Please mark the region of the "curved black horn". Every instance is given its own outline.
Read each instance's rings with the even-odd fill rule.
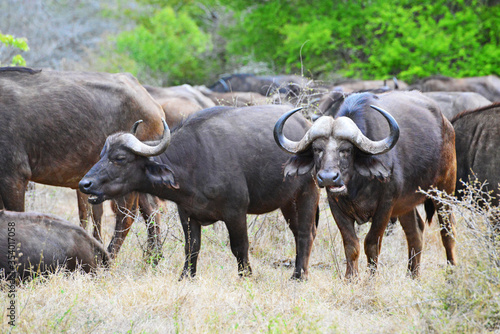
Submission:
[[[386,119],[389,125],[390,133],[388,137],[382,140],[375,142],[378,149],[376,153],[371,154],[381,154],[386,152],[392,149],[396,144],[399,138],[400,132],[399,126],[394,118],[386,111],[374,105],[370,105],[370,107],[376,110],[383,115]]]
[[[275,125],[273,132],[275,141],[281,149],[289,153],[293,154],[297,153],[297,143],[288,139],[283,135],[283,131],[284,125],[288,118],[298,111],[302,109],[302,107],[298,107],[300,108],[293,109],[287,112],[279,118]]]
[[[140,124],[144,121],[143,120],[139,120],[135,122],[131,129],[131,133],[134,135],[136,135],[137,129],[139,125]]]

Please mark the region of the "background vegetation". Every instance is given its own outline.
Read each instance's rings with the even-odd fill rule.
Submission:
[[[400,0],[341,1],[317,0],[312,7],[306,0],[243,1],[239,0],[139,0],[131,1],[115,0],[103,3],[99,1],[9,0],[0,5],[0,32],[28,37],[32,52],[25,55],[28,65],[73,68],[81,68],[112,72],[129,71],[147,83],[166,86],[186,83],[207,85],[215,81],[224,73],[247,72],[258,74],[302,74],[313,79],[334,80],[343,77],[362,79],[384,79],[394,76],[409,82],[432,75],[443,75],[457,77],[499,74],[500,62],[500,5],[495,0],[424,0],[420,1]],[[0,47],[0,61],[4,61],[4,53]]]

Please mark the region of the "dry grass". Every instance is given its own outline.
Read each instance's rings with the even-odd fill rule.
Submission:
[[[9,301],[6,289],[0,289],[0,332],[25,333],[174,333],[264,332],[279,333],[378,333],[478,332],[500,331],[500,278],[498,246],[477,231],[486,225],[483,216],[458,210],[458,252],[460,263],[455,269],[448,268],[436,224],[427,229],[421,279],[411,280],[406,275],[406,242],[399,226],[383,241],[380,270],[373,278],[367,274],[364,254],[361,259],[361,276],[356,282],[345,282],[342,277],[345,267],[342,240],[323,198],[320,225],[311,260],[310,278],[306,283],[289,280],[293,270],[288,265],[294,254],[293,236],[279,213],[248,217],[251,248],[250,257],[255,276],[248,278],[238,278],[236,262],[229,248],[227,232],[222,224],[203,228],[202,245],[197,278],[178,282],[183,263],[183,236],[174,205],[166,203],[161,225],[164,236],[164,258],[156,268],[146,265],[142,250],[145,246],[146,232],[142,221],[137,221],[116,261],[110,270],[101,270],[95,275],[58,273],[47,278],[25,283],[17,289],[17,327],[8,326],[7,309]],[[37,211],[52,212],[77,224],[76,196],[72,190],[37,185],[28,198],[28,209]],[[113,218],[107,207],[105,239],[108,242],[113,226]],[[364,239],[368,225],[360,226],[359,236]],[[476,230],[469,229],[472,221],[475,225]]]

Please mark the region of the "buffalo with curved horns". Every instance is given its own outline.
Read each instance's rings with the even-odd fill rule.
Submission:
[[[176,203],[185,235],[185,263],[181,278],[195,275],[201,239],[201,226],[208,225],[220,220],[225,222],[229,233],[231,249],[237,260],[239,275],[247,275],[251,273],[248,255],[249,244],[246,221],[246,214],[262,214],[280,208],[294,235],[296,244],[296,265],[293,278],[307,278],[309,258],[316,233],[319,192],[311,173],[283,180],[282,167],[289,157],[275,145],[273,138],[273,125],[286,110],[285,106],[269,105],[239,108],[229,107],[215,107],[193,114],[170,134],[166,122],[164,137],[157,143],[143,143],[131,133],[120,133],[109,136],[101,153],[101,158],[80,182],[80,190],[88,194],[95,203],[135,191],[151,194]],[[290,120],[285,130],[288,136],[298,139],[305,134],[311,125],[304,117],[297,115]]]
[[[0,71],[0,208],[15,211],[24,211],[26,186],[30,180],[34,182],[77,189],[79,181],[99,158],[99,153],[108,135],[120,131],[128,130],[139,117],[145,120],[137,135],[142,139],[155,139],[162,135],[162,126],[161,119],[165,115],[160,105],[154,100],[132,75],[125,73],[110,74],[104,73],[39,70],[21,67],[2,67]],[[128,229],[134,220],[121,213],[117,213],[116,230]],[[156,227],[148,228],[150,248],[159,248],[160,244]],[[137,195],[131,195],[126,198],[119,199],[120,205],[132,210],[137,204]],[[115,256],[124,240],[116,239],[116,233],[107,249]],[[100,235],[97,228],[94,234],[98,239]],[[80,205],[84,201],[79,197]]]
[[[360,247],[353,223],[361,224],[372,221],[364,246],[370,269],[376,270],[384,232],[391,217],[399,217],[407,239],[409,254],[409,270],[413,277],[418,275],[423,241],[424,224],[415,206],[425,202],[429,222],[435,209],[442,210],[441,204],[435,203],[417,190],[429,190],[432,186],[453,194],[455,186],[456,165],[453,129],[434,102],[418,92],[391,92],[378,95],[368,93],[354,94],[346,98],[335,117],[321,116],[300,141],[289,140],[282,131],[286,121],[295,111],[285,113],[275,125],[275,140],[283,150],[294,155],[286,164],[285,175],[291,177],[308,173],[314,169],[319,187],[326,187],[330,207],[343,239],[347,264],[346,277],[357,275]],[[445,217],[440,215],[441,235],[449,264],[456,264],[454,218],[450,213]]]

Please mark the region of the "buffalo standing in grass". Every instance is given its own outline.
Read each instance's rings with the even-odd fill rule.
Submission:
[[[492,191],[492,204],[498,206],[500,201],[500,103],[496,103],[475,110],[465,111],[454,117],[451,121],[456,133],[457,176],[457,181],[456,185],[458,198],[463,198],[462,190],[466,187],[462,182],[467,182],[473,178],[472,172],[482,184],[487,181],[484,191]]]
[[[54,272],[59,268],[63,268],[72,271],[80,268],[87,272],[93,271],[101,264],[107,265],[110,260],[110,255],[96,239],[86,233],[84,229],[55,216],[29,212],[13,212],[0,210],[0,277],[4,276],[10,280],[17,270],[18,277],[22,279],[41,273]]]
[[[131,128],[138,118],[144,119],[144,125],[137,134],[140,139],[154,139],[162,135],[162,118],[164,114],[161,108],[131,74],[117,74],[61,71],[37,71],[27,68],[0,68],[0,158],[0,208],[16,211],[24,211],[25,193],[26,186],[29,180],[40,183],[77,189],[79,181],[99,158],[99,153],[108,135]],[[134,220],[118,212],[116,224],[116,230],[128,229]],[[150,248],[159,248],[158,229],[152,224],[148,230],[149,234]],[[138,201],[135,195],[120,200],[120,205],[132,210]],[[110,251],[114,256],[120,248],[123,240],[117,239],[115,234],[109,246]],[[98,227],[93,235],[100,237]]]
[[[309,258],[316,232],[317,212],[319,192],[311,173],[284,180],[282,169],[289,156],[274,144],[272,129],[279,116],[288,109],[284,106],[256,106],[242,108],[218,107],[207,109],[192,115],[170,135],[166,122],[164,138],[158,143],[142,143],[131,133],[119,133],[109,137],[101,154],[101,159],[80,182],[80,189],[96,203],[134,191],[149,193],[176,203],[186,239],[185,249],[186,257],[182,277],[195,276],[201,239],[201,226],[212,224],[220,220],[224,221],[229,233],[231,249],[237,260],[239,275],[246,275],[251,273],[248,255],[249,242],[247,232],[246,215],[266,213],[280,208],[295,237],[296,247],[296,265],[293,278],[307,278]],[[298,115],[291,120],[285,132],[293,138],[298,139],[306,133],[311,124],[303,117]]]
[[[415,206],[425,202],[429,221],[436,207],[441,209],[438,203],[434,203],[418,190],[429,190],[432,186],[452,194],[455,188],[456,166],[453,128],[439,110],[435,103],[418,92],[391,92],[378,95],[368,93],[354,94],[346,98],[335,117],[325,116],[319,118],[300,141],[292,141],[283,134],[282,129],[287,119],[294,111],[286,113],[275,125],[275,137],[279,147],[295,155],[286,163],[285,176],[294,177],[314,171],[319,187],[326,187],[330,207],[343,239],[347,264],[346,277],[357,276],[360,247],[355,230],[355,222],[362,224],[372,220],[370,229],[365,239],[365,250],[369,266],[374,270],[377,265],[384,233],[391,217],[398,217],[406,235],[409,254],[409,271],[414,276],[418,275],[423,242],[424,223]],[[442,241],[445,247],[448,263],[456,264],[454,218],[451,214],[445,217],[439,215]]]

